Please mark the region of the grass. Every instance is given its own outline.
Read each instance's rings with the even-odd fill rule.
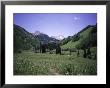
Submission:
[[[73,42],[72,40],[70,41],[66,44],[60,47],[63,49],[68,49],[66,48],[70,49],[74,48],[79,44],[80,44],[82,40],[86,40],[86,39],[89,35],[90,31],[91,33],[92,27],[88,28],[90,29],[83,31],[85,32],[80,33],[80,39],[77,41]]]
[[[96,75],[97,73],[97,62],[96,60],[88,59],[80,57],[75,56],[78,54],[67,55],[69,54],[64,55],[48,54],[50,53],[43,54],[39,53],[35,53],[31,51],[25,51],[21,53],[18,53],[14,54],[14,75],[51,75],[55,74],[64,75]]]

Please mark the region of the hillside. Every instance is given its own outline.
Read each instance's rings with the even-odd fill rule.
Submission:
[[[77,48],[81,49],[89,47],[96,47],[97,45],[97,25],[93,25],[92,27],[92,25],[88,25],[88,26],[73,36],[69,36],[69,37],[61,41],[61,45],[62,49],[72,49]]]
[[[19,26],[14,24],[14,52],[18,52],[22,50],[28,50],[32,48],[37,44],[39,44],[39,40],[32,35],[32,34],[28,32],[23,28]]]
[[[35,46],[39,47],[40,46],[40,42],[44,44],[48,44],[53,43],[51,44],[57,43],[60,41],[56,39],[48,36],[48,35],[42,33],[38,31],[37,31],[34,33],[30,33],[24,29],[24,28],[14,24],[14,52],[19,52],[20,51],[21,53],[21,50],[29,50],[33,48],[35,48]]]

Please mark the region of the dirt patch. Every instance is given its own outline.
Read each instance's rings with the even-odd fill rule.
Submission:
[[[58,71],[54,68],[50,68],[49,71],[50,74],[53,75],[59,75]]]

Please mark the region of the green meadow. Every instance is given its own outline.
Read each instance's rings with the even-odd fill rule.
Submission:
[[[63,53],[62,55],[58,54],[57,55],[53,53],[54,54],[49,54],[49,52],[43,53],[45,54],[40,53],[36,53],[32,51],[22,51],[22,53],[15,53],[14,56],[14,75],[97,75],[97,62],[96,58],[94,61],[94,59],[82,58],[82,55],[83,53],[80,49],[80,54],[81,55],[77,56],[76,52],[72,52],[72,53],[70,56],[68,51],[61,52]],[[94,49],[93,50],[94,52]]]

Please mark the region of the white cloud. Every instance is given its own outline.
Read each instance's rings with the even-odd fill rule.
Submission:
[[[74,16],[74,20],[79,20],[81,18],[75,17]]]

